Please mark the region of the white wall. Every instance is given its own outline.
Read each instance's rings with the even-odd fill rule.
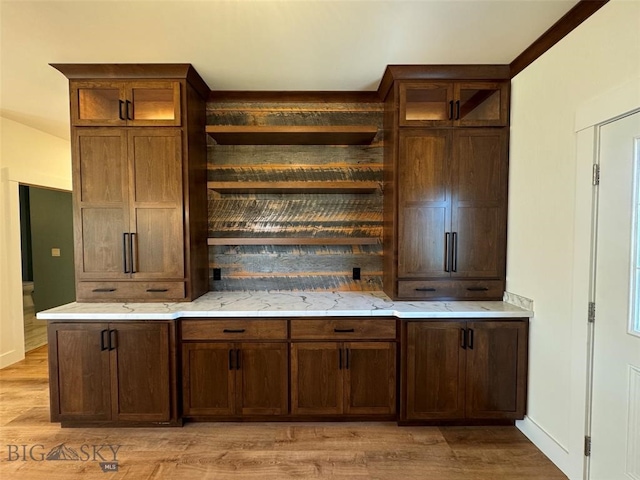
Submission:
[[[534,300],[535,316],[531,323],[528,417],[517,425],[571,478],[583,478],[583,437],[585,433],[586,369],[587,361],[587,303],[589,299],[590,169],[592,145],[582,143],[578,153],[576,118],[595,98],[624,85],[640,85],[640,1],[612,0],[577,29],[513,79],[510,160],[507,290]]]
[[[24,358],[24,346],[20,233],[18,184],[25,184],[71,191],[71,166],[69,142],[7,119],[0,117],[0,282],[0,369]]]

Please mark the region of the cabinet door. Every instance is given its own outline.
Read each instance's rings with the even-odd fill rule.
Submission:
[[[453,99],[454,87],[453,83],[423,82],[406,82],[400,84],[400,115],[399,122],[401,126],[448,126],[452,125],[454,112],[454,103]]]
[[[183,411],[186,416],[211,415],[230,416],[235,414],[235,351],[233,343],[184,343],[182,348],[183,398]]]
[[[113,420],[127,421],[168,422],[171,416],[170,379],[170,347],[169,324],[157,322],[140,322],[128,323],[110,323],[110,337],[111,356]]]
[[[343,366],[342,350],[339,343],[330,342],[324,343],[296,343],[291,344],[291,409],[293,415],[332,415],[341,414],[343,410]]]
[[[445,130],[405,130],[400,132],[399,158],[398,163],[399,185],[398,274],[400,278],[437,277],[449,277],[447,260],[448,252],[447,248],[450,229],[451,198],[450,189],[450,133]]]
[[[396,355],[395,342],[380,342],[358,343],[346,343],[343,351],[344,365],[345,413],[369,415],[382,414],[394,414],[396,410]]]
[[[107,324],[99,323],[60,323],[48,325],[51,418],[52,421],[106,421],[111,419],[110,370],[107,331]]]
[[[70,99],[71,121],[73,126],[126,126],[125,83],[114,81],[84,81],[80,82],[72,81],[70,85]]]
[[[130,192],[132,216],[131,227],[133,259],[132,271],[134,279],[183,279],[185,274],[184,267],[184,243],[181,130],[172,128],[145,128],[128,130],[128,148],[130,175]]]
[[[506,220],[507,144],[506,136],[507,132],[503,129],[463,129],[455,132],[453,137],[454,159],[452,166],[452,236],[454,258],[451,275],[455,277],[502,278],[505,270]]]
[[[508,96],[509,86],[507,82],[499,83],[467,82],[469,83],[456,83],[454,95],[456,99],[454,116],[456,126],[506,126],[508,122],[508,107],[509,101]]]
[[[236,389],[237,413],[241,415],[286,415],[288,411],[288,352],[286,343],[243,343],[239,345],[236,369]]]
[[[526,402],[527,354],[528,330],[526,321],[484,321],[484,322],[468,322],[467,370],[466,414],[467,418],[489,418],[520,419],[524,417]]]
[[[129,277],[128,260],[125,256],[126,234],[129,230],[127,150],[126,134],[124,129],[115,128],[75,129],[74,144],[75,150],[73,168],[75,257],[77,280],[96,279],[123,279]]]
[[[463,419],[465,414],[465,351],[462,347],[464,338],[464,322],[446,321],[423,321],[419,322],[408,322],[405,370],[403,377],[406,383],[403,387],[403,392],[406,397],[406,408],[402,415],[402,419]]]
[[[176,81],[141,81],[137,82],[130,82],[127,86],[126,114],[129,126],[180,126],[181,122],[180,87],[180,83]]]

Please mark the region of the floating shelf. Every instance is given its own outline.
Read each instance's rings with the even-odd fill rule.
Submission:
[[[225,145],[366,145],[371,143],[378,130],[377,126],[214,126],[206,126],[206,131],[218,144]]]
[[[208,245],[212,246],[217,245],[375,245],[379,243],[379,238],[372,237],[339,238],[335,237],[262,237],[211,238],[208,238]]]
[[[331,181],[291,181],[289,182],[207,182],[208,189],[223,193],[332,193],[373,193],[379,189],[379,182]]]

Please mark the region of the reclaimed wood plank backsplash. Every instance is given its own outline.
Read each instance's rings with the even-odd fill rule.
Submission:
[[[377,189],[363,193],[332,192],[328,193],[300,193],[209,190],[209,237],[229,240],[230,244],[209,246],[209,267],[220,271],[220,279],[215,281],[211,275],[210,290],[217,291],[276,290],[283,291],[369,291],[382,289],[382,125],[383,105],[376,103],[278,102],[209,101],[207,105],[207,121],[209,125],[307,125],[320,126],[343,125],[377,125],[378,134],[371,145],[220,145],[208,137],[208,181],[213,182],[265,182],[349,182],[379,185]],[[233,245],[234,238],[286,238],[307,239],[316,237],[345,239],[345,245]],[[373,238],[374,245],[348,245],[349,238]],[[360,268],[360,280],[353,280],[353,268]]]

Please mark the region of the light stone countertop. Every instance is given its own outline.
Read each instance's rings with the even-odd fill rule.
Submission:
[[[393,301],[382,292],[261,292],[209,292],[192,302],[158,303],[72,303],[37,313],[37,318],[44,320],[171,320],[181,318],[250,317],[331,317],[335,316],[394,317],[405,319],[479,318],[520,318],[533,316],[533,310],[502,301]]]

